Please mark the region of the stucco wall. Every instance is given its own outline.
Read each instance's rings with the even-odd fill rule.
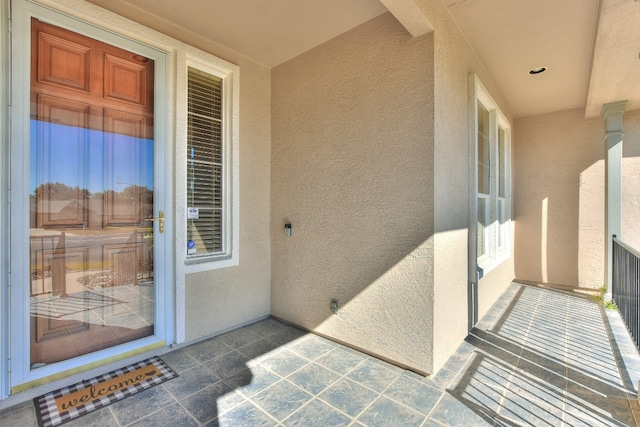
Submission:
[[[582,108],[525,118],[516,120],[516,134],[513,157],[516,169],[514,194],[516,227],[516,276],[520,279],[575,286],[598,288],[603,285],[604,271],[604,129],[601,117],[585,119]]]
[[[433,200],[433,40],[431,35],[414,40],[390,14],[385,14],[273,69],[272,74],[272,300],[272,314],[309,329],[422,372],[430,372],[432,364],[432,336]],[[340,307],[337,315],[330,313],[330,300],[338,298]],[[284,237],[284,223],[292,222],[292,238]]]
[[[422,372],[435,372],[467,335],[467,265],[469,210],[469,73],[477,73],[499,103],[504,105],[493,84],[440,1],[419,2],[436,31],[425,37],[410,41],[392,17],[385,15],[273,70],[272,275],[272,314]],[[513,255],[482,282],[480,317],[514,278]],[[432,81],[423,94],[418,86],[426,78],[421,68],[412,73],[415,61],[430,65],[427,77]],[[328,302],[333,298],[348,302],[337,317],[330,314]],[[391,70],[394,80],[380,83],[381,74],[382,67]],[[293,222],[293,238],[284,238],[283,223]],[[390,150],[386,140],[392,138],[395,148],[406,147],[401,154]],[[411,120],[422,115],[430,120],[419,126]],[[385,126],[383,135],[372,135],[370,130]],[[381,99],[402,100],[402,108]],[[401,191],[383,190],[395,182]],[[422,138],[427,145],[414,145],[415,138]],[[378,189],[388,192],[381,201]]]
[[[575,286],[599,288],[604,284],[605,183],[604,144],[604,126],[601,117],[585,119],[582,108],[520,119],[516,121],[516,142],[514,158],[517,169],[515,192],[516,245],[516,276],[521,279]],[[624,113],[623,170],[623,218],[622,239],[636,248],[640,248],[640,126],[640,111]]]
[[[271,127],[271,74],[269,69],[211,40],[206,39],[186,29],[158,19],[120,0],[92,0],[91,2],[153,29],[239,66],[240,72],[240,115],[239,122],[240,156],[240,255],[239,266],[188,275],[177,280],[185,280],[185,337],[188,342],[203,338],[251,321],[269,314],[270,294],[270,235],[269,231]]]
[[[640,252],[640,111],[633,112],[626,112],[623,117],[624,125],[623,156],[623,184],[622,234],[621,239]]]
[[[434,101],[435,105],[434,118],[434,232],[434,371],[438,369],[457,348],[467,334],[468,328],[467,308],[468,282],[468,237],[470,188],[469,139],[469,74],[476,74],[509,120],[510,113],[490,77],[471,49],[441,1],[437,0],[421,0],[416,2],[434,27]],[[480,318],[512,281],[514,276],[513,255],[480,281],[478,294]]]

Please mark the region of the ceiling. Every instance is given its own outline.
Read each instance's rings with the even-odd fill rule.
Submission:
[[[627,0],[442,0],[478,57],[494,80],[514,118],[576,108],[584,108],[586,117],[598,115],[603,103],[629,99],[627,110],[640,108],[640,2]],[[142,10],[160,19],[217,42],[269,67],[274,67],[328,40],[389,10],[414,36],[430,32],[429,17],[424,15],[412,0],[179,0],[88,0],[105,8],[129,17]],[[541,66],[549,68],[543,74],[530,75],[529,70]]]
[[[148,12],[166,21],[171,22],[234,50],[268,67],[273,67],[388,11],[378,0],[163,0],[89,0],[90,2],[126,16],[124,8],[129,5]]]
[[[471,46],[498,86],[514,118],[575,108],[584,108],[587,117],[599,115],[603,104],[628,99],[627,110],[640,109],[640,2],[630,0],[443,0]],[[548,67],[544,74],[530,75],[528,71],[537,67]]]
[[[553,110],[558,111],[584,106],[586,100],[593,43],[597,18],[598,0],[444,0],[445,5],[462,30],[478,57],[501,90],[511,112],[515,117],[539,114]],[[535,75],[528,74],[532,68],[546,66],[548,71]]]

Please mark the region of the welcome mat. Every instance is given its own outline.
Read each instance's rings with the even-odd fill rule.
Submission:
[[[158,357],[153,357],[137,363],[112,371],[108,373],[43,395],[34,399],[39,425],[43,427],[53,427],[74,419],[141,391],[145,390],[177,376],[175,372]]]

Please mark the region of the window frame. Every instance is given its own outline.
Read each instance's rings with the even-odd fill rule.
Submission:
[[[218,77],[199,68],[188,66],[187,130],[194,140],[187,142],[187,167],[188,171],[187,190],[187,243],[187,263],[209,257],[228,257],[228,237],[227,217],[228,195],[226,174],[228,155],[224,138],[226,134],[223,129],[226,118],[224,112],[224,81]],[[191,82],[200,80],[201,86],[211,84],[217,86],[213,81],[217,79],[220,90],[220,107],[207,112],[201,111],[190,111],[192,102],[197,103],[198,93],[191,93]],[[207,230],[211,224],[212,240],[220,239],[220,247],[207,248],[204,238],[200,239],[196,237],[200,234],[193,230],[201,230],[195,223],[200,219],[204,219],[208,216],[202,214],[210,210],[212,224],[205,222]],[[214,130],[206,134],[206,138],[198,139],[195,135],[205,132],[207,124],[220,126],[219,139],[213,136]],[[210,186],[210,191],[203,191],[196,185],[196,181],[202,181],[203,185]],[[198,218],[190,218],[189,212],[193,207],[199,210]],[[212,99],[205,97],[198,105],[215,104]],[[220,222],[217,234],[215,221],[216,212],[219,212]],[[200,92],[200,96],[204,97],[212,94]],[[216,189],[219,193],[219,201],[216,203]],[[197,204],[193,197],[199,194]],[[215,159],[217,151],[220,159]],[[202,173],[210,168],[210,173]],[[214,178],[219,173],[219,180]],[[193,243],[193,247],[189,247],[189,243]],[[204,247],[198,244],[200,240]],[[197,122],[201,122],[200,126],[196,125]]]
[[[476,279],[481,278],[510,257],[512,248],[511,217],[512,213],[511,154],[511,125],[485,87],[476,75],[472,75],[470,79],[470,86],[471,94],[470,105],[471,109],[470,120],[471,145],[470,150],[472,157],[471,165],[473,170],[471,184],[472,201],[470,223],[470,245],[475,261]],[[479,193],[478,188],[479,125],[478,118],[478,105],[482,105],[489,113],[489,193]],[[489,225],[485,229],[484,239],[485,245],[484,253],[480,254],[477,237],[478,229],[479,197],[487,200],[485,207]],[[504,150],[501,158],[500,145],[500,139],[503,135]],[[500,187],[502,179],[504,184],[504,196],[500,195]],[[505,173],[502,178],[501,172]]]
[[[235,266],[239,264],[239,149],[238,128],[239,106],[239,67],[207,53],[191,51],[177,54],[177,91],[176,156],[176,252],[186,274],[212,270]],[[199,70],[222,79],[222,178],[223,218],[221,227],[222,231],[223,248],[221,252],[191,255],[187,254],[188,227],[187,213],[188,157],[187,153],[188,123],[188,68]]]

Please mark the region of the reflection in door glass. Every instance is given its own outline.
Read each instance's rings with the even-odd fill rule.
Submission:
[[[144,219],[153,216],[153,61],[71,32],[32,20],[32,38],[36,40],[32,54],[30,150],[30,317],[31,367],[35,368],[86,354],[151,335],[154,331],[154,297],[153,224]]]

